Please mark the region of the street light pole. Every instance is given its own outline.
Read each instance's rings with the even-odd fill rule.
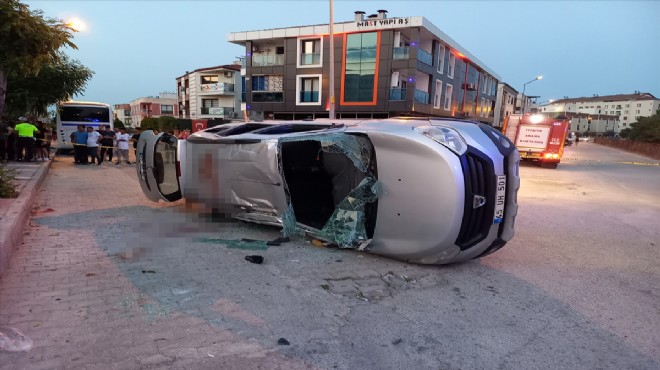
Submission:
[[[532,80],[528,82],[523,85],[522,99],[521,104],[521,114],[525,114],[526,103],[525,94],[526,85],[538,80],[540,80],[544,77],[541,75],[539,75]]]
[[[329,117],[331,119],[335,119],[335,104],[334,87],[335,73],[334,66],[335,68],[334,51],[334,5],[334,0],[329,0],[330,9],[329,38],[329,49],[330,47],[329,58],[330,62],[329,69],[329,100],[330,98]]]

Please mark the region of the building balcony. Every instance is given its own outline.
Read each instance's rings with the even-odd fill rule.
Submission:
[[[200,108],[200,114],[203,115],[208,115],[218,117],[233,117],[234,113],[234,108],[232,107],[204,107]]]
[[[418,90],[415,90],[415,92],[414,101],[417,102],[427,104],[429,104],[429,93],[427,92],[422,91]]]
[[[303,103],[318,103],[319,101],[319,92],[317,91],[301,91],[300,93],[299,91],[300,98],[300,102]]]
[[[252,56],[252,66],[256,67],[269,66],[280,66],[284,65],[284,54],[272,55],[261,55],[257,54]]]
[[[282,92],[253,92],[252,95],[252,102],[260,103],[263,102],[283,102],[283,97],[284,93]]]
[[[320,60],[320,53],[303,53],[301,54],[300,55],[300,63],[302,66],[309,65],[318,65],[321,63]]]
[[[432,66],[433,64],[433,56],[429,53],[422,49],[418,49],[417,54],[417,59],[423,63],[428,64],[426,65]]]
[[[409,57],[409,47],[396,47],[394,48],[393,49],[393,59],[398,60],[408,59]]]
[[[212,84],[204,84],[200,85],[200,92],[207,93],[207,92],[221,94],[228,94],[226,93],[233,94],[234,92],[234,84],[228,83],[214,83]]]
[[[406,89],[398,88],[391,88],[390,91],[389,96],[389,100],[392,101],[405,101],[406,99]]]

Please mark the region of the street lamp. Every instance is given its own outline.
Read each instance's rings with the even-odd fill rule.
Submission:
[[[329,98],[330,102],[329,111],[329,118],[333,120],[335,119],[335,110],[334,81],[335,77],[334,42],[334,4],[333,0],[329,0],[329,7],[330,5],[329,14],[330,17],[329,22],[329,57],[330,61],[329,70]]]
[[[540,80],[544,77],[541,75],[539,75],[532,80],[528,82],[523,85],[522,99],[521,106],[521,112],[524,116],[525,112],[526,104],[525,93],[526,85],[538,80]]]

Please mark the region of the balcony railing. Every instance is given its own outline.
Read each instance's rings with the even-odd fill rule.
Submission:
[[[232,93],[234,92],[234,84],[228,83],[214,83],[212,84],[204,84],[200,85],[200,91],[203,92]]]
[[[301,54],[300,55],[300,64],[303,65],[316,65],[320,64],[320,53],[303,53]]]
[[[429,104],[429,93],[427,92],[422,91],[418,90],[415,90],[415,94],[414,98],[415,102],[423,103],[425,104]]]
[[[317,91],[302,91],[298,94],[300,94],[300,102],[303,103],[319,102],[319,92]]]
[[[272,55],[257,55],[252,55],[252,66],[269,66],[284,65],[284,54]]]
[[[398,88],[390,88],[389,100],[394,101],[404,101],[406,98],[406,89]]]
[[[431,54],[422,49],[418,49],[417,54],[417,59],[423,63],[427,64],[428,65],[432,65],[433,63],[433,58]]]
[[[397,47],[393,48],[393,59],[408,59],[409,57],[409,47]]]
[[[204,107],[200,108],[200,114],[204,115],[223,116],[233,116],[234,111],[234,107]]]
[[[252,102],[283,102],[283,92],[253,92],[252,95]]]

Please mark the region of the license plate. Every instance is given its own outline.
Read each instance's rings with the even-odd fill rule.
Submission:
[[[506,176],[498,176],[497,178],[495,210],[494,215],[493,224],[498,224],[503,221],[503,217],[505,201],[506,185]]]

